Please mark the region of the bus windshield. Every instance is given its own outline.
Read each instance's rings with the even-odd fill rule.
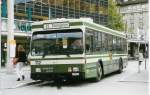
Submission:
[[[46,31],[42,31],[34,32],[32,36],[31,49],[31,53],[34,57],[34,55],[36,56],[40,55],[38,56],[54,55],[63,55],[78,54],[82,54],[83,52],[83,39],[82,41],[83,34],[81,29],[70,29],[66,30],[58,30]]]

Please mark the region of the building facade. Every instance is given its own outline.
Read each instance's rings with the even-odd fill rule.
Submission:
[[[143,52],[149,52],[147,51],[148,45],[148,28],[149,30],[148,23],[148,0],[118,0],[118,5],[120,8],[120,13],[122,14],[123,18],[123,22],[124,22],[127,35],[129,44],[129,53],[131,57],[135,57],[139,51],[139,48],[141,51],[141,48]],[[140,47],[139,45],[140,43]]]
[[[17,44],[19,43],[23,44],[27,51],[28,53],[29,49],[29,46],[31,30],[31,25],[32,21],[46,20],[50,19],[61,18],[77,18],[88,17],[92,18],[94,22],[105,26],[106,24],[107,26],[108,10],[108,0],[13,0],[15,1],[14,6],[15,23],[14,22],[15,27],[14,32],[14,39],[16,40]],[[7,29],[7,0],[2,0],[2,17],[3,17],[1,22],[2,24],[2,48],[1,52],[2,56],[2,65],[4,65],[6,64],[7,44],[7,34],[8,36]]]
[[[18,19],[24,19],[33,20],[44,20],[56,18],[74,18],[89,17],[93,19],[94,21],[95,22],[99,24],[105,25],[107,24],[108,4],[108,0],[15,0],[15,11],[14,9],[15,14],[15,18]]]

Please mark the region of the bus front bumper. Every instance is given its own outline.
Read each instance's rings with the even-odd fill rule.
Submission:
[[[31,78],[34,80],[54,80],[59,78],[60,80],[60,78],[63,79],[76,79],[78,80],[83,79],[85,78],[84,65],[82,64],[67,64],[63,65],[63,64],[56,65],[52,64],[54,65],[31,65]]]
[[[66,80],[84,80],[85,78],[84,79],[85,73],[83,72],[72,72],[68,73],[31,73],[31,78],[34,80],[55,80],[59,79]]]

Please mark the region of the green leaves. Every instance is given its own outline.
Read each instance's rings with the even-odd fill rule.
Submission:
[[[108,0],[108,23],[107,27],[108,27],[115,30],[122,31],[124,30],[124,23],[123,23],[121,14],[119,13],[119,9],[117,8],[116,3],[114,0]]]

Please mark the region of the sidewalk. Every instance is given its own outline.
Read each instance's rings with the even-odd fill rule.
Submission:
[[[1,67],[0,72],[1,73],[6,73],[7,72],[7,68],[5,67]],[[24,66],[23,70],[26,71],[30,71],[30,66]],[[15,68],[13,68],[13,74],[15,72]]]
[[[126,77],[123,78],[119,81],[124,82],[139,82],[148,83],[149,82],[148,79],[148,71],[146,70],[144,70],[139,73],[135,73]]]
[[[132,73],[127,76],[125,76],[119,81],[124,82],[137,82],[148,83],[149,81],[148,77],[149,75],[149,71],[148,73],[149,69],[149,65],[148,67],[149,63],[149,60],[147,59],[146,61],[147,65],[146,66],[146,70],[145,67],[145,61],[143,62],[142,63],[140,67],[140,72],[138,72],[138,61],[137,60],[133,60],[129,62],[131,63],[127,65],[130,65],[125,69],[129,69],[133,68],[135,69],[131,71]]]
[[[11,89],[19,87],[27,84],[28,83],[33,82],[34,81],[30,79],[30,67],[29,66],[25,66],[23,69],[25,76],[25,80],[17,81],[15,80],[17,80],[17,76],[15,70],[12,71],[14,72],[8,73],[7,72],[6,68],[2,68],[0,72],[0,89]]]

